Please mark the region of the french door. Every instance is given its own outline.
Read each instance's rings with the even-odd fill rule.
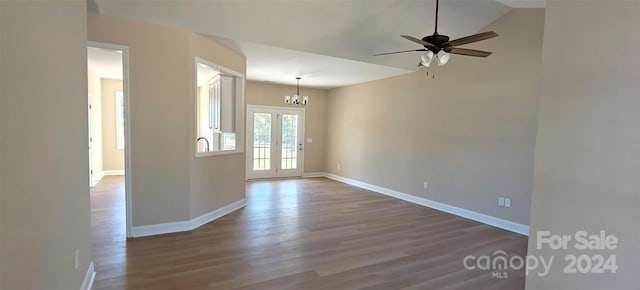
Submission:
[[[304,110],[296,109],[248,105],[247,116],[247,178],[252,179],[282,177],[302,177],[303,151]]]

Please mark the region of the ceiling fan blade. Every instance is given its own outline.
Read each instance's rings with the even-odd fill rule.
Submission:
[[[488,31],[490,32],[485,32],[473,35],[468,36],[451,41],[448,43],[452,46],[458,46],[471,43],[480,41],[496,37],[499,35],[493,31]]]
[[[417,49],[415,50],[409,50],[393,52],[383,53],[377,54],[372,55],[374,56],[378,56],[394,54],[410,52],[421,51],[426,51],[426,49]]]
[[[450,53],[454,54],[470,56],[479,57],[487,57],[493,53],[491,52],[471,49],[459,48],[455,47],[451,49]]]
[[[402,35],[400,36],[408,40],[415,42],[424,46],[428,48],[430,48],[434,49],[435,47],[435,45],[420,39],[410,36],[404,35]]]

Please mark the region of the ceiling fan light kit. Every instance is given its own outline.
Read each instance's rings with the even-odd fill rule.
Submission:
[[[424,55],[421,56],[421,60],[418,66],[422,66],[429,67],[433,59],[434,55],[435,54],[431,51],[427,51]]]
[[[295,95],[291,96],[287,95],[288,96],[284,96],[284,100],[285,104],[294,105],[305,106],[307,105],[309,101],[309,97],[307,96],[300,96],[300,91],[299,84],[301,77],[296,77],[297,83],[297,91]]]
[[[438,66],[442,66],[446,64],[449,60],[450,58],[450,54],[443,50],[442,50],[435,54],[431,51],[427,51],[422,57],[421,55],[421,60],[418,66],[430,67],[430,65],[435,57],[436,61],[436,62]]]
[[[438,66],[442,66],[446,64],[449,60],[451,55],[443,50],[441,50],[441,51],[437,53],[436,58],[438,62]]]
[[[439,0],[436,0],[435,27],[434,33],[421,39],[406,35],[401,35],[401,37],[416,43],[420,44],[425,48],[421,49],[409,50],[377,54],[375,56],[387,55],[400,53],[421,51],[426,53],[421,56],[418,66],[429,67],[435,57],[438,66],[443,66],[450,60],[450,54],[465,55],[475,57],[487,57],[492,54],[491,52],[471,49],[461,48],[459,46],[497,37],[499,35],[493,31],[480,33],[464,37],[450,41],[448,36],[438,34],[438,26]]]

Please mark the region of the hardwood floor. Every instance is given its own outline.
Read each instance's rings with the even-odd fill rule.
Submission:
[[[381,195],[323,178],[247,182],[247,207],[190,232],[126,240],[124,228],[124,182],[122,177],[106,177],[92,191],[93,254],[97,273],[94,289],[415,289],[524,289],[524,271],[510,271],[506,279],[492,278],[492,271],[466,270],[462,263],[466,255],[492,255],[497,250],[503,250],[509,255],[526,256],[527,239],[523,236],[427,208]]]

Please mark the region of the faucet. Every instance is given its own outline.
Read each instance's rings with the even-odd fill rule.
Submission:
[[[206,144],[204,152],[209,152],[209,141],[204,137],[200,137],[196,139],[197,144],[200,140],[204,140]]]

